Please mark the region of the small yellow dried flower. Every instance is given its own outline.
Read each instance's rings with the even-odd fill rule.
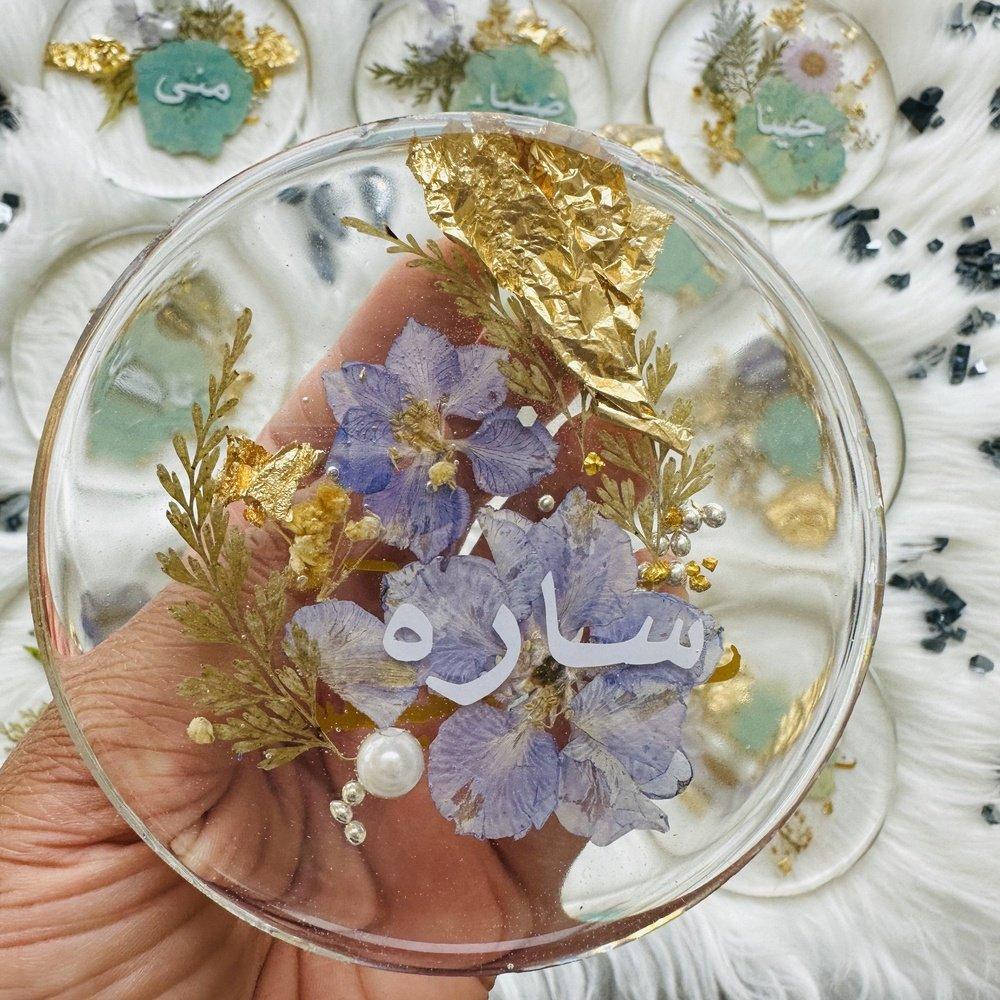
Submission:
[[[589,476],[595,476],[606,464],[604,460],[598,453],[591,451],[583,458],[582,469]]]
[[[360,541],[372,541],[379,537],[382,529],[382,522],[377,515],[369,513],[357,520],[348,521],[344,529],[344,534],[347,539],[353,542]]]
[[[296,536],[306,534],[318,534],[325,531],[328,535],[333,525],[342,521],[346,518],[349,509],[350,499],[348,492],[338,484],[330,482],[323,482],[318,486],[314,495],[309,499],[293,506],[290,511],[289,522],[290,529]]]
[[[195,717],[190,722],[187,728],[187,734],[190,740],[197,744],[205,745],[213,743],[215,739],[214,725],[210,720],[204,717]]]
[[[457,470],[457,464],[452,460],[446,459],[442,459],[432,464],[428,471],[428,479],[431,489],[435,490],[445,485],[454,487]]]
[[[295,537],[289,549],[289,567],[296,577],[296,587],[305,592],[318,590],[332,571],[333,559],[330,541],[334,526],[344,521],[348,513],[350,502],[349,494],[338,484],[331,482],[322,482],[312,497],[293,506],[290,511],[288,526]]]

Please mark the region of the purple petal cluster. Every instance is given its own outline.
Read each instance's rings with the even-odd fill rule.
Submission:
[[[453,545],[463,534],[471,518],[469,493],[449,476],[435,475],[436,470],[457,470],[461,455],[469,461],[476,486],[492,496],[511,496],[532,487],[553,470],[557,447],[548,431],[537,421],[525,427],[514,409],[504,406],[508,389],[499,366],[507,352],[483,345],[456,347],[441,333],[410,319],[393,342],[384,365],[353,362],[323,376],[328,403],[339,425],[326,467],[345,488],[363,494],[369,509],[381,518],[388,543],[411,550],[424,563]],[[479,424],[465,439],[455,436],[453,422],[459,418]]]
[[[599,514],[580,489],[572,491],[552,516],[536,524],[508,511],[483,518],[493,561],[469,555],[407,568],[386,589],[386,611],[405,600],[424,610],[434,626],[434,647],[420,668],[452,682],[465,683],[494,666],[505,650],[490,626],[500,604],[505,603],[522,625],[522,657],[510,681],[485,703],[459,708],[443,723],[430,749],[428,773],[433,800],[460,832],[481,838],[520,837],[555,815],[568,830],[603,846],[634,829],[667,830],[667,816],[655,802],[675,795],[691,781],[691,766],[680,745],[687,693],[710,674],[722,651],[721,631],[711,617],[676,597],[635,590],[635,560],[627,534]],[[566,670],[552,660],[545,645],[540,581],[550,571],[555,578],[560,627],[567,639],[587,628],[590,642],[617,642],[634,637],[648,616],[654,620],[650,640],[666,640],[680,618],[685,634],[697,620],[705,628],[705,650],[688,670],[669,661],[646,666],[624,665],[601,670]],[[569,740],[560,749],[552,730],[561,719],[569,723]]]

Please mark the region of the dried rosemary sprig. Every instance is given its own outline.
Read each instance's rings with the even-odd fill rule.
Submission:
[[[603,513],[641,542],[655,556],[667,554],[670,537],[679,529],[680,507],[712,482],[712,445],[682,456],[667,450],[648,436],[603,433],[599,435],[599,455],[629,475],[618,480],[604,474],[597,491]],[[656,333],[650,333],[639,343],[638,358],[650,401],[658,401],[674,377],[677,366],[672,360],[669,345],[656,345]],[[691,402],[683,399],[674,403],[669,420],[686,427],[690,426],[693,408]],[[643,485],[642,499],[636,495],[636,480]]]
[[[447,110],[457,85],[462,81],[470,52],[456,36],[450,42],[446,48],[435,54],[413,43],[406,43],[408,54],[403,60],[401,68],[395,69],[384,64],[374,63],[367,68],[374,78],[401,92],[411,91],[416,104],[427,104],[437,95],[442,110]]]
[[[321,748],[341,755],[322,729],[317,695],[319,654],[314,643],[301,628],[292,627],[290,639],[281,645],[286,618],[286,593],[290,581],[288,569],[272,571],[261,586],[249,587],[250,555],[242,532],[230,530],[228,510],[216,499],[215,473],[228,429],[224,421],[239,400],[233,391],[240,373],[235,368],[250,341],[251,310],[245,310],[237,321],[233,341],[225,347],[220,375],[209,376],[207,413],[197,402],[191,408],[194,436],[191,448],[180,433],[172,441],[184,477],[159,464],[157,478],[171,499],[166,517],[190,549],[185,555],[173,549],[157,554],[163,571],[171,578],[203,596],[172,605],[170,611],[189,639],[239,648],[240,653],[227,668],[205,663],[200,674],[179,684],[179,693],[220,720],[213,725],[214,736],[230,743],[235,754],[264,751],[259,767],[268,770],[290,761],[305,751]],[[281,646],[286,662],[282,662],[277,647]]]

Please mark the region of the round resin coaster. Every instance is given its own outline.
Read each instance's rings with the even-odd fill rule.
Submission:
[[[470,0],[460,5],[422,0],[400,0],[383,6],[373,21],[358,57],[354,83],[358,121],[366,121],[432,110],[509,113],[592,129],[607,123],[610,113],[610,90],[606,70],[588,27],[563,0],[544,0],[523,9],[498,0]]]
[[[653,54],[647,98],[651,119],[665,129],[667,140],[696,181],[713,194],[739,206],[745,195],[735,178],[742,174],[752,184],[768,218],[782,220],[822,214],[850,201],[876,177],[885,160],[896,109],[892,83],[879,50],[861,24],[826,0],[793,0],[788,4],[756,0],[688,0],[668,24]]]
[[[309,96],[308,52],[294,10],[282,0],[242,0],[237,4],[168,3],[148,6],[102,0],[68,0],[52,29],[45,55],[47,67],[42,86],[62,107],[75,109],[83,135],[91,135],[94,156],[103,175],[121,187],[165,198],[192,199],[256,161],[291,144],[299,134]]]
[[[862,680],[877,620],[882,574],[881,500],[865,425],[840,357],[795,287],[705,195],[588,133],[515,117],[444,115],[364,127],[306,144],[231,181],[190,210],[123,275],[96,313],[57,391],[41,448],[30,549],[33,605],[40,644],[63,716],[102,788],[165,862],[234,914],[301,946],[382,966],[425,972],[492,973],[562,962],[662,923],[724,883],[792,814],[833,752]],[[206,356],[201,384],[166,381],[187,422],[170,440],[144,437],[141,457],[131,425],[98,419],[125,391],[106,361],[130,350],[125,389],[172,370],[176,318],[167,301],[213,344],[222,305],[224,337]],[[749,670],[765,702],[737,734],[759,748],[753,768],[737,768],[708,808],[701,802],[724,757],[706,751],[718,730],[702,705],[744,693]],[[95,501],[114,441],[152,491]],[[201,311],[172,298],[182,281],[197,281]]]
[[[868,678],[840,744],[804,800],[764,851],[725,885],[725,890],[744,895],[768,897],[790,896],[810,892],[848,871],[870,848],[880,833],[895,789],[896,773],[896,738],[891,716],[873,677]],[[751,715],[755,710],[756,699],[750,699],[743,711]]]

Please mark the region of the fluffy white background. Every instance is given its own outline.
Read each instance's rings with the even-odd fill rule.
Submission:
[[[784,900],[754,900],[721,891],[666,928],[612,952],[544,973],[500,978],[495,997],[596,1000],[882,998],[911,1000],[1000,998],[1000,827],[988,827],[979,815],[983,802],[1000,799],[1000,671],[983,678],[967,670],[968,656],[980,651],[1000,660],[997,594],[1000,583],[1000,474],[976,450],[977,441],[1000,432],[1000,329],[981,331],[972,347],[996,371],[953,388],[940,368],[923,383],[904,378],[909,354],[934,340],[950,344],[960,318],[975,304],[1000,312],[1000,296],[977,296],[960,289],[952,271],[961,215],[976,215],[982,232],[1000,243],[1000,133],[988,130],[987,106],[1000,80],[1000,33],[983,20],[976,39],[950,36],[944,25],[952,4],[939,0],[844,0],[882,46],[899,98],[933,84],[945,88],[943,128],[918,136],[900,118],[883,173],[855,202],[882,208],[877,235],[894,225],[909,233],[909,242],[858,265],[846,262],[826,218],[772,227],[772,247],[821,312],[867,349],[895,386],[906,424],[908,455],[902,488],[888,519],[891,557],[909,543],[942,534],[952,539],[944,554],[925,557],[921,569],[945,576],[967,600],[968,641],[937,656],[919,650],[924,600],[890,589],[873,662],[898,730],[897,788],[884,830],[868,854],[847,874],[813,894]],[[13,303],[29,292],[54,257],[103,218],[108,229],[164,221],[176,207],[111,189],[97,180],[88,161],[89,140],[69,109],[57,107],[40,87],[39,58],[58,4],[49,0],[3,0],[0,74],[15,84],[27,122],[18,135],[0,134],[0,189],[24,193],[27,208],[0,241],[0,480],[4,490],[27,485],[34,445],[9,396],[9,348]],[[313,59],[313,100],[302,128],[307,134],[351,123],[350,80],[369,5],[361,0],[304,0],[296,5]],[[645,70],[659,31],[678,4],[661,0],[579,0],[574,6],[601,46],[613,85],[614,118],[621,121],[643,120]],[[0,553],[0,610],[6,654],[0,673],[0,715],[33,698],[41,680],[31,660],[15,661],[24,625],[22,543],[4,538]],[[907,292],[895,294],[881,282],[888,273],[910,270],[914,278]],[[923,246],[936,235],[948,246],[935,258]]]

